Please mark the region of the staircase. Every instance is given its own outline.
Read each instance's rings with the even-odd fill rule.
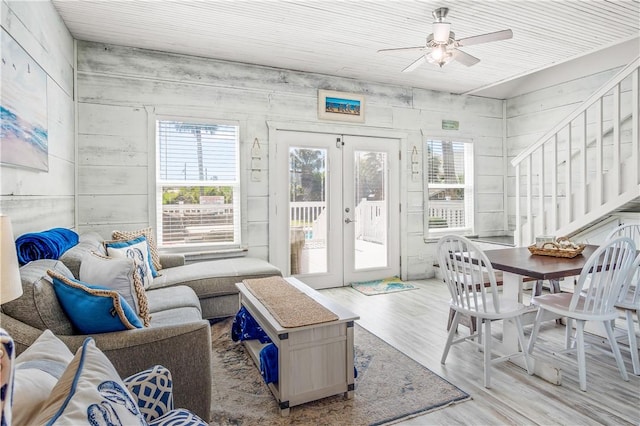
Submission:
[[[640,206],[639,145],[640,111],[640,57],[633,61],[585,101],[572,113],[510,162],[515,168],[516,227],[514,233],[515,245],[528,245],[534,242],[537,235],[571,235],[590,226],[615,212]]]

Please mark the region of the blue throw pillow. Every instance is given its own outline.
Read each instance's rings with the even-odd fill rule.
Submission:
[[[104,287],[90,285],[74,279],[70,279],[49,269],[47,274],[52,277],[54,290],[63,309],[69,318],[74,327],[83,334],[101,333],[119,331],[144,327],[136,313],[126,301],[118,292]]]

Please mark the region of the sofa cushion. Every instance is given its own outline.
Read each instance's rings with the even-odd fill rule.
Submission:
[[[95,252],[93,252],[84,258],[80,268],[80,280],[114,290],[118,292],[136,312],[143,322],[144,326],[149,327],[149,313],[147,297],[138,269],[134,260],[127,258],[116,258],[104,256]]]
[[[65,264],[75,278],[79,279],[79,272],[82,259],[88,254],[95,251],[106,256],[106,251],[102,244],[103,240],[102,236],[95,232],[88,232],[80,235],[78,244],[65,252],[59,259],[61,261]]]
[[[181,285],[170,287],[146,291],[150,314],[154,315],[159,312],[182,307],[190,307],[200,310],[201,308],[200,302],[195,292],[189,287]],[[201,319],[201,315],[200,317],[196,319]]]
[[[139,267],[140,276],[142,277],[143,284],[145,289],[149,287],[153,281],[153,278],[159,274],[153,267],[149,253],[147,239],[143,236],[139,237],[131,240],[121,240],[105,241],[104,243],[108,256],[133,259]]]
[[[45,330],[36,340],[33,344],[17,357],[15,361],[15,375],[13,409],[13,426],[27,426],[33,424],[35,416],[39,413],[54,387],[73,358],[73,354],[69,350],[66,345],[49,330]]]
[[[64,263],[56,260],[43,259],[28,263],[20,268],[20,272],[23,290],[23,295],[17,299],[3,304],[2,309],[4,313],[28,325],[41,330],[49,329],[56,334],[63,335],[73,334],[73,328],[69,319],[60,305],[51,282],[51,278],[47,274],[47,270],[51,269],[67,277],[72,277],[71,273]]]
[[[281,275],[280,269],[261,259],[246,257],[237,257],[239,258],[220,259],[209,261],[188,264],[180,267],[163,269],[163,274],[155,279],[149,289],[156,289],[180,284],[187,285],[193,289],[200,299],[222,295],[235,294],[239,293],[234,284],[243,279],[264,277],[268,276]]]
[[[46,272],[53,278],[54,289],[60,303],[76,329],[83,334],[112,332],[144,327],[135,312],[122,297],[116,291],[89,284],[69,278],[50,270]]]
[[[112,236],[113,240],[128,240],[136,238],[140,236],[144,236],[148,243],[148,247],[149,251],[152,261],[153,266],[157,272],[158,271],[163,268],[160,261],[160,256],[158,251],[154,233],[151,227],[133,231],[113,231]]]
[[[200,308],[190,307],[180,307],[173,309],[158,312],[152,315],[151,322],[151,327],[175,326],[177,324],[184,324],[203,320]]]
[[[95,345],[95,341],[91,338],[87,338],[74,357],[52,391],[48,399],[36,419],[35,424],[43,424],[47,422],[51,424],[104,424],[145,425],[144,418],[140,411],[134,398],[129,392],[110,361]]]

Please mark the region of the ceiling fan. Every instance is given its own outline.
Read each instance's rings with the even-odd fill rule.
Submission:
[[[426,45],[420,46],[399,48],[381,49],[377,52],[408,51],[414,50],[424,52],[419,58],[402,70],[402,72],[409,72],[414,70],[426,62],[437,64],[441,67],[453,60],[455,60],[467,66],[475,65],[481,60],[463,51],[458,48],[478,44],[513,38],[513,31],[510,29],[468,37],[456,40],[454,32],[450,30],[451,24],[444,21],[448,13],[449,9],[445,7],[433,10],[432,15],[436,21],[433,24],[433,33],[428,36],[426,40]]]

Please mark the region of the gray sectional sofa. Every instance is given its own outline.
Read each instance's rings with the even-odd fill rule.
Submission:
[[[108,357],[123,378],[157,364],[165,366],[173,373],[175,405],[191,410],[204,419],[209,419],[211,403],[211,338],[208,320],[232,316],[238,310],[238,294],[235,283],[247,278],[257,278],[282,274],[277,268],[263,260],[246,257],[214,260],[185,265],[184,256],[172,254],[159,257],[163,268],[146,291],[151,319],[151,327],[93,335],[97,345]],[[16,300],[3,304],[1,308],[0,324],[14,339],[18,354],[30,346],[45,329],[51,329],[74,353],[87,336],[77,333],[59,304],[46,270],[51,269],[65,276],[78,278],[83,257],[93,251],[104,253],[102,246],[103,237],[96,233],[91,232],[81,235],[79,244],[65,252],[58,260],[36,260],[20,268],[24,294]]]

